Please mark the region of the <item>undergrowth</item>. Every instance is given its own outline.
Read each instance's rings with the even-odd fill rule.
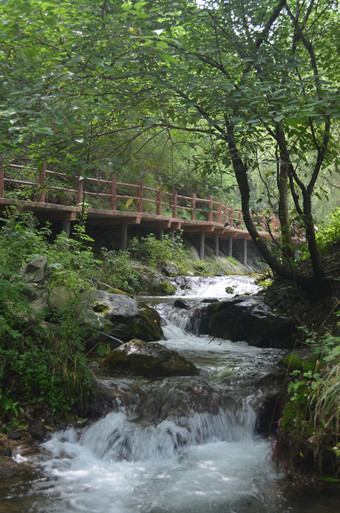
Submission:
[[[315,333],[309,333],[306,343],[310,350],[309,358],[302,358],[297,354],[290,354],[285,360],[290,369],[290,381],[288,387],[289,400],[284,409],[282,418],[280,422],[278,437],[274,457],[281,461],[288,470],[300,469],[304,472],[315,472],[327,480],[329,475],[340,478],[339,458],[340,454],[340,337],[327,333],[320,337]]]

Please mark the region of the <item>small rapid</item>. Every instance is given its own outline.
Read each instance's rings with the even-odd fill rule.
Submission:
[[[254,292],[258,289],[251,279],[246,277],[227,277],[202,280],[194,278],[183,281],[177,295],[189,303],[189,309],[174,308],[174,298],[160,298],[152,303],[164,319],[164,339],[161,343],[183,355],[201,370],[198,376],[165,378],[152,380],[132,377],[101,377],[103,385],[129,393],[129,405],[117,400],[116,408],[102,419],[84,428],[74,428],[54,433],[42,446],[37,464],[41,469],[40,475],[24,487],[17,486],[11,512],[35,513],[265,513],[294,511],[287,506],[277,484],[281,475],[274,471],[270,458],[271,442],[258,435],[256,405],[263,391],[260,384],[262,378],[274,370],[283,354],[281,350],[252,347],[241,341],[235,343],[186,332],[185,326],[190,315],[190,305],[196,305],[203,299],[229,297],[231,286],[238,292]]]

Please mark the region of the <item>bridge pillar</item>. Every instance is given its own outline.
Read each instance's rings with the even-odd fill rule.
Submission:
[[[122,251],[126,251],[127,247],[127,239],[128,225],[126,224],[122,224],[121,227],[121,233],[120,248]]]
[[[71,224],[69,220],[63,220],[62,223],[62,231],[64,231],[69,239],[70,236],[70,230]]]
[[[163,242],[164,238],[164,229],[165,228],[161,227],[158,230],[158,237],[161,242]]]
[[[200,232],[199,252],[199,258],[202,260],[204,260],[205,252],[205,232]]]
[[[174,229],[170,229],[170,234],[172,246],[172,249],[174,249],[175,243],[175,231]]]
[[[219,237],[217,233],[214,233],[214,254],[215,256],[219,256]]]
[[[232,256],[233,241],[232,237],[229,237],[227,240],[227,256],[232,257],[233,255]]]
[[[244,239],[243,242],[242,260],[242,263],[245,265],[247,265],[247,252],[248,248],[247,241],[248,243],[247,239]]]

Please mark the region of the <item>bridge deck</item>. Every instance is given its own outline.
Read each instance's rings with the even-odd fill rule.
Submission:
[[[186,232],[200,232],[209,237],[215,234],[223,238],[251,239],[245,227],[240,210],[212,197],[200,198],[193,194],[189,197],[181,195],[174,191],[170,193],[165,190],[146,186],[140,181],[136,184],[118,182],[114,174],[110,179],[73,177],[63,173],[47,170],[44,164],[41,169],[11,164],[5,166],[3,163],[0,167],[0,211],[11,205],[18,204],[33,211],[41,219],[52,220],[75,221],[81,214],[84,207],[89,225],[139,225],[152,228],[180,229]],[[266,219],[262,216],[257,218],[257,228],[262,237],[269,238],[269,233],[263,228],[270,225],[274,232],[278,223],[275,218]]]

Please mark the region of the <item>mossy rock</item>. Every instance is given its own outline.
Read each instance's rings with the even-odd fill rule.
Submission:
[[[120,374],[137,375],[147,377],[189,376],[198,374],[198,370],[193,363],[190,362],[176,352],[168,349],[158,343],[147,343],[138,339],[134,339],[129,342],[112,351],[102,362],[103,366],[110,369],[116,374]]]
[[[101,331],[122,341],[126,342],[134,338],[138,338],[147,342],[152,341],[160,340],[163,336],[160,316],[156,310],[148,306],[144,302],[139,302],[125,294],[115,294],[104,291],[100,291],[96,290],[84,297],[83,301],[92,315],[95,314],[101,323]]]
[[[132,339],[137,338],[147,342],[157,341],[163,338],[163,332],[161,326],[161,320],[157,311],[145,305],[139,307],[138,315],[128,318],[116,318],[111,320],[111,322],[106,324],[104,328],[104,332],[125,342],[129,341]]]
[[[153,296],[161,296],[166,295],[164,296],[174,295],[176,291],[176,287],[169,280],[165,280],[160,283],[153,285],[148,288],[147,293]]]
[[[126,292],[116,288],[109,288],[105,290],[108,291],[106,292],[113,294],[129,295]]]
[[[309,352],[301,352],[297,353],[295,352],[291,352],[284,357],[283,362],[289,369],[294,370],[300,370],[306,372],[310,371],[314,372],[316,367],[317,359],[315,355]]]

